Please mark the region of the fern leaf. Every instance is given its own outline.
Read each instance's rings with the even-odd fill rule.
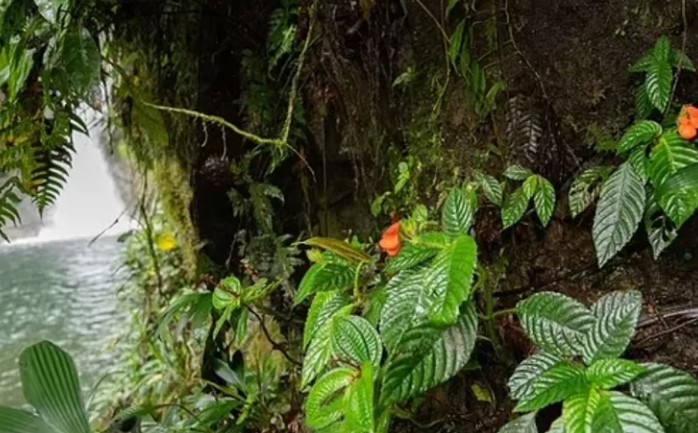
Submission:
[[[35,151],[35,156],[36,166],[32,173],[32,182],[33,188],[31,196],[39,211],[42,215],[48,206],[54,204],[65,184],[69,175],[68,171],[72,164],[72,155],[75,151],[71,142],[65,142],[63,145],[52,148],[41,147]]]
[[[629,163],[625,163],[604,183],[597,206],[593,228],[593,237],[599,266],[603,266],[623,248],[630,240],[637,229],[643,214],[645,202],[645,192],[642,180],[637,176]]]
[[[634,291],[614,292],[604,296],[593,305],[591,310],[596,319],[593,325],[585,334],[582,353],[585,362],[589,365],[600,359],[618,357],[624,352],[633,336],[642,305],[642,297],[640,292]]]
[[[0,236],[7,242],[11,242],[2,229],[8,224],[18,225],[21,221],[21,217],[19,213],[18,206],[21,200],[17,193],[19,187],[20,181],[16,176],[7,180],[0,188]]]

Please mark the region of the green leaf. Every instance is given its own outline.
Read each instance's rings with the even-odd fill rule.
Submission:
[[[621,385],[627,384],[640,375],[645,371],[644,367],[632,361],[623,359],[611,359],[607,358],[594,361],[589,367],[586,372],[588,381],[595,387],[603,389],[611,389]]]
[[[504,171],[503,175],[509,179],[517,181],[523,181],[534,174],[532,171],[519,165],[511,165]]]
[[[34,0],[40,14],[49,22],[55,25],[59,16],[59,11],[67,6],[67,0]],[[65,14],[65,10],[62,12]]]
[[[95,41],[88,31],[82,28],[76,27],[67,33],[62,44],[61,63],[66,72],[75,91],[80,96],[86,96],[98,82],[101,74],[101,54]]]
[[[611,176],[603,185],[596,211],[593,228],[593,237],[599,266],[603,266],[613,257],[629,242],[636,230],[643,215],[645,200],[645,192],[643,182],[635,173],[630,164],[626,162],[615,172]]]
[[[19,410],[0,406],[0,433],[55,433],[47,423],[32,413],[23,410]]]
[[[678,237],[678,229],[672,220],[666,215],[657,202],[655,196],[655,192],[648,193],[648,199],[644,216],[644,222],[649,241],[653,251],[653,255],[655,259]]]
[[[478,171],[474,171],[474,176],[476,180],[480,185],[485,196],[490,202],[496,205],[501,207],[503,200],[503,194],[501,185],[497,179],[491,176]]]
[[[242,289],[240,281],[235,277],[231,277],[224,280],[220,285],[215,288],[212,299],[212,305],[219,310],[225,309],[230,306],[236,307],[240,306],[241,293]]]
[[[511,421],[501,428],[497,433],[538,433],[535,418],[536,414],[537,413],[533,412],[528,414],[523,415]]]
[[[632,66],[629,68],[629,72],[636,73],[647,72],[649,69],[653,59],[653,54],[654,53],[650,52],[646,54]]]
[[[434,324],[446,326],[456,323],[458,317],[461,304],[471,296],[471,286],[477,261],[477,245],[474,239],[466,235],[460,235],[450,246],[439,253],[425,274],[425,283],[428,296],[432,299],[429,316]]]
[[[332,238],[318,237],[314,237],[302,242],[306,245],[326,250],[334,254],[338,257],[342,258],[350,262],[357,263],[367,263],[371,261],[371,256],[355,247],[347,242]]]
[[[647,181],[649,174],[649,159],[646,152],[647,150],[646,148],[641,146],[642,147],[637,147],[631,151],[628,157],[628,160],[636,174],[640,177],[643,182]]]
[[[662,136],[657,144],[652,151],[650,157],[649,173],[653,186],[657,189],[671,176],[681,169],[693,164],[698,163],[698,152],[693,146],[686,142],[673,131]]]
[[[583,342],[583,356],[585,363],[589,365],[602,358],[612,358],[620,356],[626,349],[635,331],[642,305],[642,294],[637,291],[629,291],[623,292],[617,291],[604,296],[597,301],[590,309],[596,318],[595,322],[585,335]]]
[[[666,36],[661,36],[656,42],[652,52],[652,61],[668,62],[670,60],[671,52],[671,43],[670,39]]]
[[[25,349],[20,356],[20,374],[26,401],[32,405],[43,419],[59,433],[91,433],[74,362],[67,353],[52,343],[45,341]]]
[[[539,177],[539,186],[534,196],[534,205],[540,221],[543,226],[547,226],[554,212],[556,200],[555,191],[553,186],[546,178]]]
[[[664,430],[656,417],[647,406],[637,400],[619,392],[613,391],[609,392],[605,391],[600,393],[600,399],[593,414],[591,428],[591,432],[626,433],[664,433]]]
[[[377,366],[380,365],[382,354],[382,345],[379,334],[370,323],[362,317],[352,315],[338,318],[333,321],[332,342],[334,354],[341,360],[351,361],[359,365],[370,362]]]
[[[539,292],[518,303],[517,312],[523,327],[530,339],[539,347],[545,351],[555,355],[566,356],[580,354],[582,350],[582,341],[587,330],[591,328],[595,320],[594,316],[585,306],[571,298],[557,293],[549,292]]]
[[[654,107],[663,112],[668,105],[672,87],[673,79],[672,67],[667,59],[657,58],[656,52],[649,66],[647,72],[644,85],[650,101]]]
[[[440,249],[430,247],[412,243],[410,243],[403,247],[398,256],[390,260],[385,267],[385,271],[389,273],[396,273],[405,270],[411,269],[423,263],[436,256]]]
[[[698,164],[694,164],[680,170],[666,180],[656,192],[657,201],[679,229],[693,214],[698,207]]]
[[[305,351],[318,330],[323,328],[339,310],[351,303],[350,297],[336,291],[321,292],[314,298],[309,310],[307,319],[305,324],[303,340],[303,348]]]
[[[643,365],[646,369],[645,373],[640,376],[638,380],[631,383],[630,394],[644,402],[658,418],[668,433],[693,433],[698,432],[698,381],[688,373],[662,364],[649,363]]]
[[[323,375],[311,389],[307,399],[305,408],[306,424],[313,429],[321,429],[330,425],[338,421],[342,418],[345,407],[344,395],[341,391],[348,387],[354,379],[356,372],[353,368],[339,367]]]
[[[695,66],[689,57],[685,53],[678,49],[671,50],[670,59],[671,65],[677,68],[681,67],[682,70],[690,71],[695,73],[696,69]]]
[[[532,392],[519,402],[514,411],[519,412],[526,412],[538,410],[571,397],[588,392],[589,387],[584,370],[568,362],[564,361],[544,372],[533,382]]]
[[[515,400],[525,400],[530,398],[533,392],[533,383],[544,373],[562,362],[562,359],[554,355],[548,354],[544,352],[539,352],[526,359],[518,365],[508,382],[508,386],[510,390],[511,398]]]
[[[645,119],[649,117],[652,113],[654,111],[654,107],[648,96],[646,88],[645,88],[644,84],[636,89],[634,96],[634,102],[636,114],[636,118],[641,119]]]
[[[355,273],[354,269],[344,262],[326,261],[327,262],[317,263],[312,266],[304,276],[299,285],[298,292],[296,296],[295,305],[297,305],[304,301],[307,297],[319,292],[326,291],[330,291],[347,289],[353,285]]]
[[[550,428],[547,433],[565,433],[565,428],[564,419],[561,417],[559,418],[553,422]]]
[[[502,218],[503,228],[506,229],[517,223],[524,215],[528,207],[529,199],[526,195],[521,187],[519,187],[506,199],[502,208]]]
[[[566,400],[563,404],[563,417],[565,428],[565,433],[596,433],[592,427],[596,413],[601,405],[603,397],[600,392],[593,387],[588,393],[576,396]]]
[[[324,323],[319,323],[309,344],[303,362],[303,366],[301,378],[301,389],[306,388],[321,372],[325,370],[332,355],[333,351],[333,321],[351,314],[352,305],[347,305],[336,311],[331,315],[321,313],[320,318],[324,319]]]
[[[662,134],[663,129],[660,124],[649,120],[642,120],[631,126],[625,133],[621,139],[618,146],[618,153],[626,153],[631,151],[636,148],[651,142]]]
[[[361,369],[361,374],[358,380],[353,383],[347,390],[347,405],[346,420],[349,431],[357,433],[373,433],[375,429],[374,404],[374,364],[368,363],[364,363]]]
[[[588,169],[581,173],[572,183],[569,193],[569,206],[572,217],[576,217],[590,206],[598,197],[600,193],[602,184],[608,177],[611,172],[612,168],[607,166],[596,166]]]
[[[531,199],[538,190],[541,177],[537,175],[532,175],[527,178],[524,182],[522,186],[523,192],[527,199]]]
[[[459,188],[453,188],[450,192],[444,204],[442,215],[442,224],[443,230],[448,236],[455,237],[461,235],[467,235],[474,222],[474,216],[477,210],[477,198],[473,190],[469,189],[465,192]]]
[[[381,398],[385,404],[399,403],[424,392],[444,382],[453,376],[464,367],[470,358],[477,338],[477,313],[472,302],[465,309],[457,324],[442,330],[440,336],[427,351],[419,351],[415,353],[406,353],[396,357],[387,365],[382,385]]]

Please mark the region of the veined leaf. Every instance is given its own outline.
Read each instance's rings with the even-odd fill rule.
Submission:
[[[593,228],[593,237],[599,266],[603,266],[623,248],[630,240],[637,229],[643,214],[645,202],[645,192],[643,182],[633,170],[630,164],[626,162],[614,173],[610,177],[603,185],[596,211]]]
[[[602,184],[608,177],[611,172],[612,168],[607,166],[596,166],[588,169],[581,173],[572,183],[569,193],[569,206],[572,217],[575,217],[588,208],[598,197],[600,193]]]
[[[539,352],[526,359],[518,365],[516,369],[508,381],[508,385],[512,399],[517,400],[524,400],[529,398],[533,392],[533,384],[541,375],[555,366],[562,362],[562,359],[554,355],[548,354],[544,352]]]
[[[657,202],[655,196],[655,192],[648,193],[648,199],[644,216],[644,222],[649,241],[653,251],[653,255],[655,259],[678,237],[678,229],[672,220],[666,215]]]
[[[649,143],[660,136],[663,130],[660,124],[649,120],[642,120],[631,126],[625,133],[621,139],[618,146],[618,153],[627,153],[638,147]]]
[[[522,187],[519,187],[506,199],[502,208],[502,218],[503,228],[506,229],[517,223],[524,215],[528,207],[529,199],[524,192]]]
[[[536,413],[533,412],[528,414],[523,415],[511,421],[501,428],[498,433],[538,433],[538,431],[535,420]]]
[[[635,107],[636,115],[638,119],[645,119],[649,117],[652,113],[654,111],[654,107],[648,96],[646,88],[643,84],[637,88],[635,92],[634,99],[634,103]]]
[[[672,175],[681,169],[690,165],[698,163],[698,151],[693,146],[686,142],[673,132],[663,135],[651,153],[650,158],[649,174],[655,189],[660,188],[663,183]]]
[[[541,177],[537,175],[530,175],[524,182],[522,186],[522,190],[524,194],[527,199],[531,199],[538,190],[540,182]]]
[[[304,301],[307,297],[319,292],[326,291],[342,290],[351,287],[353,283],[355,274],[355,270],[344,262],[328,261],[314,264],[306,273],[300,283],[296,297],[295,304],[297,305]]]
[[[556,199],[554,187],[546,178],[539,177],[539,186],[535,193],[534,200],[535,209],[541,223],[544,227],[548,225],[553,214],[555,207]]]
[[[24,394],[26,401],[32,405],[43,419],[58,433],[91,433],[74,362],[67,353],[52,343],[45,341],[25,349],[20,356],[20,371]]]
[[[337,291],[332,291],[328,292],[321,292],[314,298],[309,310],[308,316],[305,324],[303,342],[303,349],[306,350],[314,335],[321,329],[331,320],[332,316],[345,306],[349,305],[351,301],[349,297]]]
[[[445,233],[452,237],[463,235],[467,235],[474,222],[474,216],[477,210],[477,198],[472,188],[465,191],[459,188],[453,188],[450,192],[444,204],[442,215],[442,226]]]
[[[593,362],[586,371],[587,379],[593,386],[603,389],[611,389],[621,385],[627,384],[637,377],[645,371],[644,367],[630,360],[608,358],[598,360]]]
[[[563,416],[565,428],[565,433],[597,433],[592,429],[595,416],[602,403],[603,398],[600,391],[592,388],[588,393],[576,396],[564,401],[563,406]]]
[[[562,356],[580,354],[582,350],[582,341],[586,331],[590,329],[595,320],[593,314],[582,304],[566,296],[551,292],[539,292],[520,302],[517,306],[517,313],[524,329],[531,340],[539,347],[549,353]]]
[[[425,274],[425,283],[428,295],[432,300],[429,316],[434,324],[447,326],[456,323],[458,317],[461,304],[470,297],[472,280],[477,262],[477,245],[472,237],[465,235],[461,235],[446,249],[442,250],[437,256]]]
[[[643,401],[654,413],[665,428],[667,433],[694,433],[698,431],[698,381],[689,374],[666,365],[650,363],[645,365],[646,372],[631,384],[630,391],[633,396]]]
[[[547,433],[565,433],[565,428],[564,419],[561,417],[559,418],[553,422],[550,428]]]
[[[62,43],[61,63],[67,74],[78,95],[84,96],[98,83],[101,72],[101,54],[95,41],[88,31],[81,28],[77,27],[67,33]]]
[[[645,88],[650,101],[659,111],[664,111],[668,104],[671,93],[673,78],[672,67],[667,58],[658,58],[656,51],[652,57],[652,61],[648,68],[645,80]]]
[[[517,412],[527,412],[541,409],[574,396],[586,394],[590,387],[586,379],[585,371],[580,368],[575,366],[568,362],[564,361],[543,372],[532,384],[531,392],[519,401],[518,405],[514,410]]]
[[[350,316],[337,318],[333,322],[332,340],[333,350],[336,356],[343,360],[352,361],[359,365],[369,362],[378,367],[382,356],[382,345],[379,334],[370,323],[361,316]]]
[[[636,174],[640,177],[643,182],[647,180],[649,176],[649,159],[647,155],[647,150],[644,146],[640,146],[633,149],[628,156],[628,160]]]
[[[308,396],[305,407],[306,417],[306,424],[313,429],[321,429],[330,425],[340,420],[345,407],[344,394],[342,391],[351,384],[355,377],[356,371],[350,368],[345,367],[341,367],[330,371],[321,377],[312,388]]]
[[[33,414],[27,411],[8,408],[0,406],[0,433],[54,433],[54,431],[44,420]]]
[[[475,170],[474,174],[475,180],[479,183],[486,198],[492,203],[498,206],[502,207],[503,198],[503,194],[501,184],[495,178],[491,176]]]
[[[664,433],[664,430],[656,417],[647,406],[637,400],[619,392],[613,391],[604,391],[600,392],[600,399],[592,418],[591,432],[626,433]]]
[[[304,358],[301,379],[301,389],[306,388],[321,372],[325,370],[333,352],[333,320],[346,316],[351,313],[352,306],[348,305],[339,309],[331,315],[323,315],[321,312],[320,317],[325,317],[325,322],[318,325],[310,342]]]
[[[420,394],[444,382],[453,376],[464,367],[470,358],[477,338],[477,312],[471,302],[465,309],[457,324],[442,330],[440,336],[428,351],[402,355],[389,363],[383,380],[381,398],[385,404],[398,403]]]
[[[534,174],[532,171],[519,165],[512,165],[507,168],[503,174],[509,179],[517,181],[523,181]]]
[[[681,227],[695,211],[698,207],[698,164],[694,164],[680,170],[665,181],[659,189],[655,192],[658,202],[675,224],[677,228]]]
[[[620,292],[620,291],[603,296],[590,308],[596,319],[594,324],[585,334],[583,341],[583,356],[585,363],[589,365],[602,358],[612,358],[620,356],[626,349],[635,331],[642,305],[642,295],[637,291]]]
[[[369,363],[364,363],[361,369],[361,375],[347,390],[348,409],[346,413],[346,421],[349,431],[357,433],[374,433],[375,429],[374,404],[374,364]]]
[[[402,248],[398,256],[390,260],[386,266],[384,271],[391,273],[395,273],[401,271],[410,269],[423,263],[436,256],[440,249],[424,246],[417,244],[411,243]]]
[[[318,237],[314,237],[302,242],[305,244],[312,247],[323,249],[332,253],[339,257],[351,262],[358,263],[367,263],[371,261],[371,256],[364,252],[356,248],[352,245],[344,241],[332,238]]]
[[[689,57],[685,53],[678,49],[671,50],[670,59],[671,65],[677,68],[681,67],[682,70],[690,71],[695,73],[696,69],[695,66]]]

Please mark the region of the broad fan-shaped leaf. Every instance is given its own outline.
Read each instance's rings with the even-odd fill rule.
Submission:
[[[587,330],[591,328],[595,320],[593,315],[585,306],[573,299],[557,293],[549,292],[537,293],[522,301],[517,306],[517,313],[524,329],[531,340],[544,351],[555,355],[566,356],[580,354],[582,350],[582,341]]]
[[[501,185],[497,179],[492,176],[476,171],[474,174],[476,180],[480,185],[485,196],[490,202],[498,206],[501,206],[503,201],[503,194]]]
[[[477,210],[477,198],[472,188],[465,191],[459,188],[453,188],[450,192],[444,204],[442,214],[442,227],[444,232],[448,235],[452,237],[463,235],[467,235],[474,222],[474,216]]]
[[[649,408],[639,401],[619,392],[613,391],[603,391],[599,393],[600,398],[593,414],[591,428],[590,432],[619,433],[664,433],[664,430],[659,421]]]
[[[403,354],[395,358],[389,363],[383,380],[381,398],[385,404],[398,403],[420,394],[444,382],[453,376],[464,367],[470,358],[477,338],[477,315],[474,305],[469,304],[460,318],[457,324],[442,330],[441,335],[428,350],[415,353]]]
[[[433,323],[447,326],[456,323],[458,317],[461,304],[470,297],[472,280],[477,262],[477,245],[474,239],[466,235],[461,235],[447,248],[443,250],[438,254],[425,274],[425,283],[428,295],[432,300],[429,314]]]
[[[373,433],[375,429],[374,402],[374,365],[370,363],[366,363],[362,365],[360,377],[347,389],[347,402],[346,421],[349,431],[357,433]]]
[[[660,136],[663,130],[660,124],[649,120],[644,120],[636,123],[627,130],[621,139],[618,145],[618,153],[627,153],[638,147],[649,143]]]
[[[307,297],[319,292],[326,291],[342,290],[352,286],[354,279],[355,270],[345,262],[341,261],[327,261],[314,264],[306,273],[300,283],[296,297],[295,304],[297,305],[304,301]]]
[[[627,384],[645,371],[644,367],[630,360],[608,358],[606,359],[599,359],[589,366],[586,372],[588,381],[595,387],[603,389],[611,389],[621,385]]]
[[[509,179],[519,181],[523,181],[534,174],[532,171],[519,165],[511,165],[504,171],[503,175]]]
[[[524,216],[529,204],[529,199],[524,192],[522,187],[518,187],[505,201],[501,211],[503,227],[505,230],[517,223]]]
[[[572,217],[576,217],[590,206],[599,196],[603,182],[606,180],[611,172],[612,168],[607,166],[596,166],[588,169],[582,172],[573,182],[570,188],[568,199],[570,210]]]
[[[678,229],[673,221],[666,215],[657,202],[654,194],[656,193],[652,192],[648,194],[648,199],[644,216],[644,223],[648,238],[653,251],[653,255],[655,259],[678,237]]]
[[[37,411],[42,418],[58,433],[91,433],[75,366],[71,357],[64,351],[52,343],[45,341],[25,349],[20,356],[20,373],[25,398]]]
[[[665,428],[667,433],[693,433],[698,432],[698,382],[694,377],[687,373],[666,365],[650,363],[644,365],[646,369],[645,373],[632,383],[630,390],[632,395],[641,400],[653,411]]]
[[[340,359],[352,362],[359,365],[369,362],[379,366],[382,355],[382,345],[379,334],[370,323],[362,317],[351,315],[353,316],[341,317],[333,321],[332,341],[334,354]]]
[[[330,371],[320,378],[310,391],[305,406],[306,424],[313,429],[321,429],[330,425],[338,421],[342,418],[345,407],[345,402],[343,390],[351,384],[357,374],[356,370],[345,367],[341,367]]]
[[[416,244],[409,244],[402,248],[399,255],[389,261],[385,268],[385,272],[394,273],[410,269],[421,264],[434,257],[438,253],[440,249]]]
[[[333,321],[338,318],[346,317],[351,313],[352,305],[342,306],[335,310],[336,306],[333,301],[328,301],[325,308],[318,313],[316,329],[311,333],[313,334],[304,357],[301,380],[301,388],[306,388],[321,372],[325,370],[333,352]],[[306,332],[309,332],[308,327],[308,323],[306,323]]]
[[[0,433],[54,433],[54,431],[44,420],[33,414],[27,411],[8,408],[0,406]]]
[[[537,413],[533,412],[528,414],[523,415],[511,421],[501,428],[497,433],[538,433],[535,418]]]
[[[534,197],[534,203],[537,214],[541,223],[544,227],[548,225],[553,214],[555,207],[556,199],[554,187],[547,179],[540,177],[538,189],[536,191]]]
[[[510,390],[511,398],[515,400],[523,400],[529,398],[533,390],[533,384],[541,375],[563,361],[560,357],[543,352],[538,352],[520,363],[508,381],[508,386]]]
[[[518,412],[527,412],[541,409],[574,396],[587,393],[589,389],[589,387],[584,370],[566,361],[564,361],[545,371],[533,382],[530,393],[520,400],[518,404],[514,410]]]
[[[586,332],[583,342],[583,357],[588,366],[601,358],[612,358],[620,356],[626,349],[635,331],[642,305],[642,295],[637,291],[620,292],[620,291],[603,296],[590,308],[596,319],[592,327]]]
[[[604,183],[597,206],[593,228],[593,237],[599,266],[603,266],[623,248],[630,240],[637,229],[643,214],[645,202],[645,192],[643,182],[635,173],[630,164],[626,162]]]

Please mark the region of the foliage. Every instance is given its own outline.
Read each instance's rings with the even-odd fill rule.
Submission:
[[[512,397],[518,401],[515,412],[526,413],[500,429],[501,433],[537,433],[535,418],[536,412],[556,403],[563,403],[562,417],[554,423],[550,431],[563,431],[571,433],[640,431],[649,433],[686,432],[689,425],[696,422],[698,411],[697,401],[694,397],[682,398],[676,397],[693,395],[698,388],[698,381],[686,373],[658,364],[642,364],[619,358],[627,348],[635,331],[643,299],[638,291],[612,292],[602,297],[589,308],[566,296],[549,292],[537,293],[517,305],[516,310],[526,334],[541,349],[519,365],[508,382]],[[613,390],[630,384],[630,395]]]
[[[517,165],[512,165],[504,172],[504,176],[513,181],[523,181],[522,185],[514,190],[504,201],[502,207],[502,222],[505,229],[511,227],[522,219],[526,212],[532,199],[536,213],[542,225],[547,226],[551,219],[555,208],[556,199],[554,187],[548,180],[541,176],[533,173],[529,170]]]

